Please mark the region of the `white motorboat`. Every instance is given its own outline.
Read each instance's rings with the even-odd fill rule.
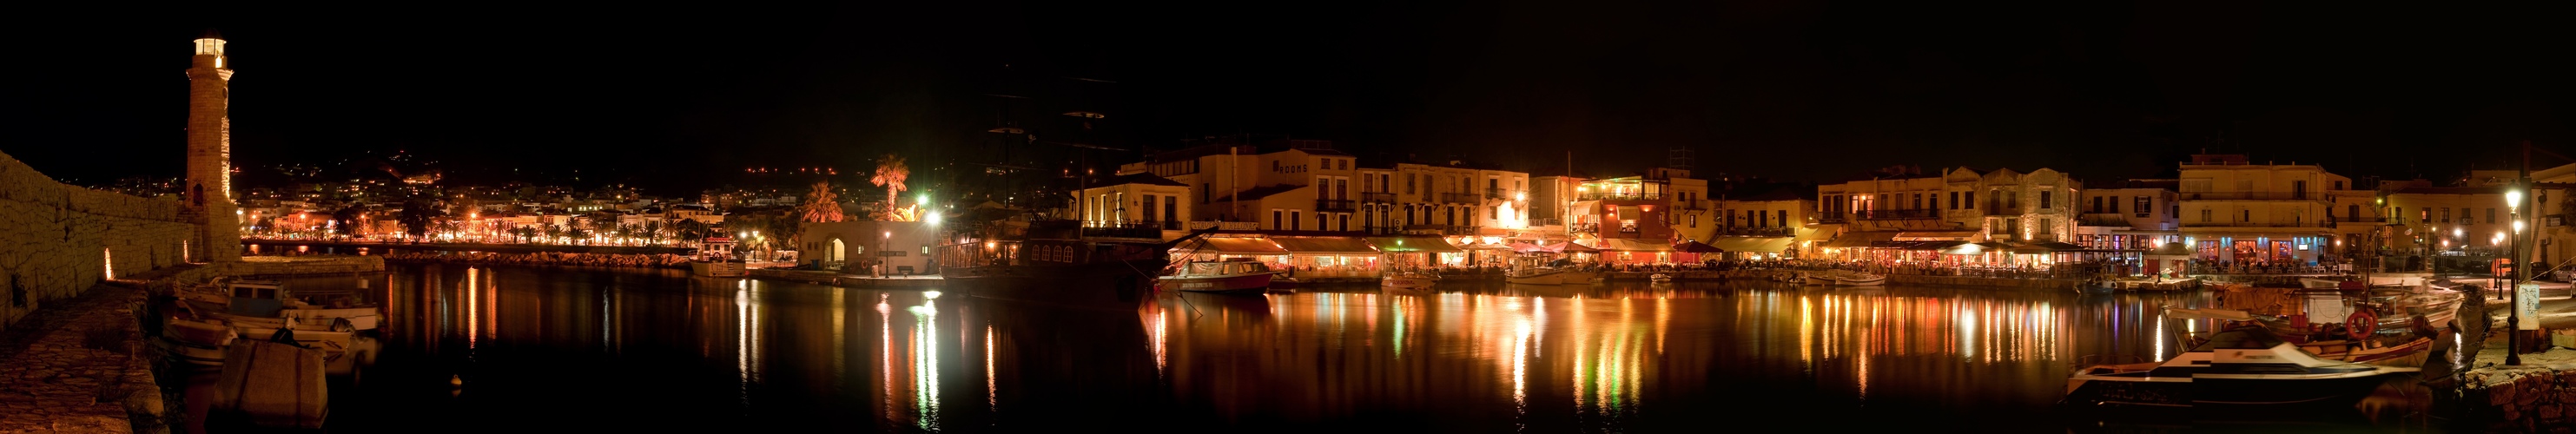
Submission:
[[[1661,273],[1657,273],[1649,276],[1652,283],[1671,283],[1675,278],[1669,274]]]
[[[1246,258],[1234,258],[1221,261],[1188,261],[1180,264],[1174,273],[1159,277],[1160,288],[1194,292],[1246,294],[1257,294],[1265,292],[1272,284],[1275,275],[1280,273],[1267,268],[1265,263]]]
[[[2347,409],[2375,391],[2391,375],[2419,372],[2420,368],[2383,366],[2321,359],[2284,340],[2259,325],[2243,325],[2222,330],[2174,358],[2160,362],[2091,365],[2078,368],[2069,377],[2064,403],[2100,406],[2133,406],[2191,408],[2298,408]]]
[[[353,332],[377,329],[380,319],[379,307],[346,297],[331,300],[329,306],[312,304],[304,295],[290,290],[282,282],[265,280],[241,280],[226,284],[227,297],[223,314],[217,316],[233,327],[284,328],[291,321],[299,331]]]
[[[689,261],[690,270],[693,276],[702,277],[747,277],[747,264],[744,259],[730,254],[734,243],[730,237],[711,237],[704,240],[698,254]]]

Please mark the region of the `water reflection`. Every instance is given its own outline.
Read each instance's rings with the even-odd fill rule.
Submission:
[[[1566,432],[1662,430],[1943,426],[1947,430],[2067,430],[2055,407],[2069,364],[2093,354],[2173,355],[2172,335],[2194,331],[2186,324],[2165,325],[2155,306],[2205,303],[2189,294],[2095,295],[1900,287],[1831,291],[1766,283],[1584,286],[1445,285],[1429,292],[1331,287],[1260,296],[1166,295],[1133,313],[1069,311],[927,291],[884,291],[629,271],[402,266],[380,278],[387,293],[386,350],[367,387],[333,395],[335,429],[470,429],[495,420],[532,420],[530,428],[756,429],[821,427],[870,431],[1012,431],[1151,422],[1146,431],[1221,428]],[[985,405],[944,401],[981,387]],[[469,380],[464,392],[450,395],[443,383],[453,374]],[[1784,417],[1823,411],[1838,415],[1817,420]],[[2411,419],[2379,417],[2360,424],[2402,424]]]

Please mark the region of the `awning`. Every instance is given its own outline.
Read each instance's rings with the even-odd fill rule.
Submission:
[[[1823,247],[1847,248],[1856,247],[1872,247],[1872,243],[1891,241],[1899,232],[1892,231],[1863,231],[1861,232],[1847,232],[1827,243]]]
[[[1387,253],[1453,253],[1464,251],[1451,244],[1441,237],[1424,236],[1420,237],[1405,237],[1392,236],[1388,237],[1370,237],[1365,240],[1379,251]]]
[[[1921,241],[1909,246],[1905,247],[1905,250],[1916,251],[1940,251],[1952,247],[1966,245],[1971,245],[1967,241]]]
[[[1274,237],[1270,239],[1288,252],[1303,255],[1373,255],[1379,253],[1367,240],[1351,237]]]
[[[2060,242],[2039,242],[2018,246],[2011,249],[2011,253],[2022,254],[2051,253],[2063,251],[2082,250],[2081,246]]]
[[[1897,233],[1893,239],[1907,241],[1945,241],[1958,240],[1962,241],[1970,239],[1979,234],[1975,231],[1907,231]]]
[[[1827,241],[1834,237],[1834,231],[1817,229],[1802,229],[1795,231],[1799,234],[1794,238],[1793,242],[1805,242],[1814,241],[1818,242]]]
[[[1708,244],[1695,241],[1691,241],[1673,246],[1676,251],[1691,253],[1723,253],[1728,251]]]
[[[1730,237],[1713,239],[1709,243],[1713,246],[1731,252],[1777,253],[1783,251],[1794,242],[1791,238],[1777,237]]]
[[[1996,242],[1980,242],[1976,243],[1962,243],[1942,248],[1938,252],[1942,254],[1957,255],[1979,255],[1987,253],[2004,252],[2012,248],[2008,244]]]
[[[2143,256],[2151,258],[2163,257],[2165,259],[2186,259],[2193,253],[2191,249],[2179,242],[2172,242],[2164,245],[2156,249],[2146,252]]]
[[[1523,241],[1510,244],[1511,249],[1517,252],[1525,253],[1538,252],[1546,252],[1546,248],[1530,242]]]
[[[1599,249],[1609,251],[1675,251],[1673,246],[1657,240],[1617,239],[1603,239]]]
[[[1600,249],[1572,242],[1560,242],[1562,243],[1553,244],[1546,247],[1548,251],[1563,253],[1575,253],[1598,252]]]
[[[1258,255],[1284,255],[1290,252],[1273,243],[1271,239],[1259,238],[1219,237],[1207,237],[1199,239],[1203,242],[1190,242],[1182,243],[1174,248],[1175,252],[1187,254]]]

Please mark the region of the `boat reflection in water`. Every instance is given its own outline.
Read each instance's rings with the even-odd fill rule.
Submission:
[[[2089,295],[1885,286],[1864,291],[1818,290],[1771,282],[1737,284],[1616,282],[1580,288],[1450,282],[1428,291],[1311,285],[1294,294],[1247,295],[1163,294],[1132,312],[1069,310],[920,290],[863,290],[780,282],[688,277],[686,273],[400,265],[391,274],[384,351],[364,388],[333,396],[333,429],[469,430],[507,419],[511,429],[749,430],[792,427],[884,431],[1029,431],[1115,425],[1153,431],[1220,429],[1297,430],[1322,429],[1545,432],[1805,428],[1887,428],[1996,431],[2067,430],[2105,421],[2058,415],[2068,367],[2084,355],[2119,353],[2172,358],[2175,330],[2159,327],[2157,306],[2202,303],[2193,293]],[[2347,425],[2403,425],[2413,403],[2375,399]]]

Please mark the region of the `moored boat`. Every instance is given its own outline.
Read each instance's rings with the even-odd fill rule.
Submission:
[[[1033,222],[1024,236],[1011,239],[991,238],[945,245],[937,257],[940,275],[952,289],[979,298],[1035,303],[1078,309],[1134,309],[1148,299],[1158,277],[1150,272],[1168,266],[1171,246],[1213,232],[1213,227],[1170,241],[1158,241],[1150,238],[1114,236],[1086,237],[1076,222],[1061,220]]]
[[[711,237],[704,240],[698,254],[690,259],[689,264],[691,275],[699,277],[747,277],[747,264],[744,259],[729,254],[734,243],[730,237]]]
[[[1565,283],[1564,276],[1567,272],[1561,269],[1549,268],[1528,267],[1524,268],[1516,268],[1506,272],[1504,278],[1507,283],[1535,285],[1556,285]]]
[[[1421,289],[1428,288],[1434,285],[1440,280],[1440,276],[1429,272],[1413,271],[1399,271],[1387,273],[1381,277],[1381,286],[1388,288],[1411,289]]]
[[[1220,261],[1188,261],[1178,265],[1174,274],[1159,277],[1159,289],[1213,293],[1258,294],[1269,288],[1278,272],[1268,269],[1265,263],[1245,258],[1234,258]]]
[[[1804,276],[1806,284],[1824,286],[1875,286],[1882,285],[1887,278],[1882,275],[1845,270],[1833,270],[1828,272],[1816,273],[1809,273]]]
[[[2070,375],[2065,403],[2081,405],[2167,407],[2206,409],[2249,408],[2349,408],[2387,381],[2387,376],[2418,372],[2418,368],[2385,366],[2321,359],[2259,326],[2241,325],[2221,330],[2176,357],[2160,362],[2082,366]]]

